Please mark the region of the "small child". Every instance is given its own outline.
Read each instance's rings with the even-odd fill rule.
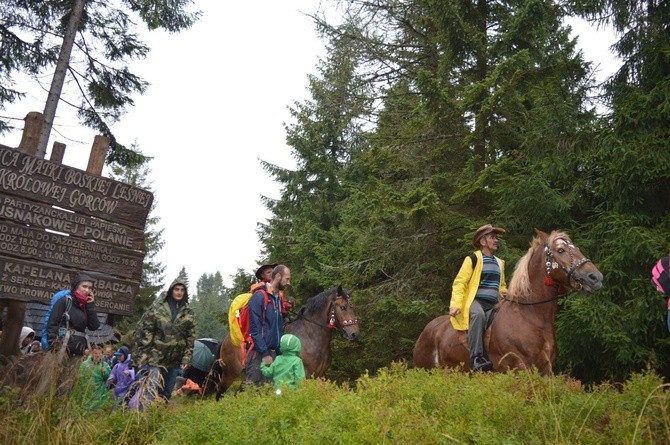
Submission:
[[[280,348],[281,354],[276,357],[272,364],[268,366],[264,363],[261,363],[261,371],[264,376],[273,378],[274,384],[277,394],[281,394],[281,387],[284,385],[291,389],[297,388],[299,384],[305,377],[305,372],[303,363],[300,357],[301,347],[301,343],[299,338],[291,334],[284,334],[280,340]]]
[[[122,402],[130,386],[133,382],[135,378],[135,371],[131,364],[131,359],[128,347],[122,345],[113,355],[117,358],[117,362],[112,369],[109,377],[107,383],[114,386],[113,395],[118,405]]]

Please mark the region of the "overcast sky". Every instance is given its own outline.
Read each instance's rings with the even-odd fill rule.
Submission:
[[[193,293],[198,279],[204,273],[221,272],[227,285],[238,267],[252,272],[261,258],[261,247],[256,233],[257,223],[270,216],[261,203],[261,195],[279,197],[279,188],[260,166],[260,159],[285,167],[294,167],[294,161],[285,142],[284,124],[291,121],[288,108],[293,102],[308,99],[307,76],[314,73],[318,57],[324,54],[323,45],[316,35],[312,21],[306,14],[316,12],[320,0],[251,0],[244,2],[195,1],[204,15],[190,30],[174,35],[154,31],[144,37],[151,50],[147,59],[132,65],[131,69],[151,84],[146,94],[135,97],[135,106],[112,128],[118,140],[127,145],[136,142],[144,154],[153,157],[151,179],[157,205],[155,215],[161,218],[158,228],[162,228],[165,245],[157,258],[166,266],[165,281],[169,284],[182,267],[186,266]],[[64,164],[85,169],[94,133],[81,127],[66,106],[60,104],[47,155],[54,140],[67,144]],[[612,41],[610,33],[595,33],[593,28],[580,22],[572,22],[587,59],[600,62],[600,77],[609,74],[616,65],[608,48]],[[21,118],[31,111],[42,111],[46,94],[35,89],[22,103],[8,107],[4,115]],[[19,146],[20,131],[0,138],[5,145]]]

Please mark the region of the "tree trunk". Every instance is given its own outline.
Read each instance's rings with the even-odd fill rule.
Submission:
[[[73,46],[77,30],[83,14],[85,0],[76,0],[70,18],[63,40],[58,60],[43,113],[44,117],[44,121],[38,144],[38,149],[37,156],[43,158],[46,156],[46,149],[55,116],[56,110],[61,93],[70,59]]]

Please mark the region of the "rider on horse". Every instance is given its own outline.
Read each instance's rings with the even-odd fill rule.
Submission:
[[[484,349],[483,338],[486,327],[493,313],[493,309],[498,302],[499,295],[505,296],[507,292],[504,269],[505,265],[504,261],[494,255],[498,248],[498,234],[506,233],[504,229],[487,224],[477,229],[473,237],[473,246],[478,250],[465,258],[452,287],[452,294],[449,313],[453,327],[457,330],[468,331],[468,341],[470,349],[470,371],[485,370],[492,370],[492,364],[489,360]]]

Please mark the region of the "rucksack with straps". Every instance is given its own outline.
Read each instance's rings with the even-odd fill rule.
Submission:
[[[51,301],[50,306],[45,315],[44,318],[41,337],[40,341],[42,350],[48,350],[48,340],[47,335],[48,322],[52,311],[55,305],[60,299],[64,297],[68,297],[69,299],[64,315],[69,317],[68,311],[72,304],[71,290],[67,289],[58,292],[53,296]]]
[[[248,304],[253,294],[251,293],[244,293],[235,297],[230,305],[228,317],[229,321],[229,330],[231,342],[234,346],[240,346],[242,357],[242,365],[244,366],[246,359],[246,352],[252,349],[253,345],[253,340],[249,332],[250,326],[250,320]],[[262,319],[264,319],[265,310],[269,302],[269,297],[265,286],[257,287],[255,291],[260,291],[264,294],[263,315]]]
[[[471,253],[467,256],[471,259],[473,269],[473,271],[477,263],[477,257],[475,253]]]

